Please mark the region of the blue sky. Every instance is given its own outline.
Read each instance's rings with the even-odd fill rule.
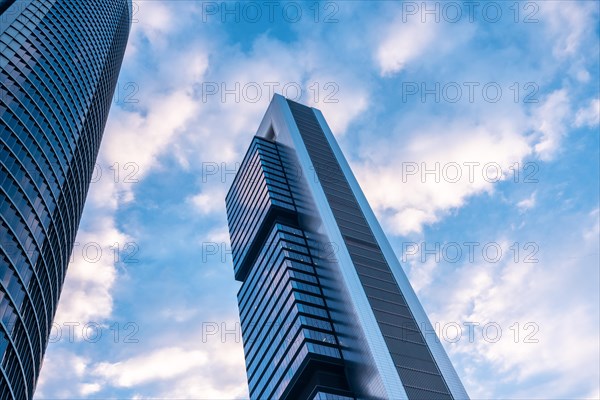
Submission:
[[[473,399],[522,398],[599,398],[599,121],[599,3],[593,1],[483,2],[473,9],[466,2],[310,2],[274,3],[271,10],[267,2],[228,3],[228,13],[221,2],[136,1],[132,32],[75,247],[35,398],[243,398],[247,395],[241,338],[236,331],[238,286],[233,277],[223,199],[236,169],[267,107],[272,90],[321,109],[353,169],[467,389]]]

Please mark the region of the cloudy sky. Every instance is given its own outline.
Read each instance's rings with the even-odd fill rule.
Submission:
[[[36,394],[36,399],[109,398],[245,398],[247,394],[241,338],[237,329],[237,283],[233,277],[223,198],[274,91],[321,109],[338,140],[472,399],[525,398],[599,398],[599,107],[599,2],[592,1],[484,2],[480,3],[364,2],[226,3],[216,2],[137,0],[131,35],[109,119]]]

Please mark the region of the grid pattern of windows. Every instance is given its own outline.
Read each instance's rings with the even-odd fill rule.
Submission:
[[[271,142],[258,138],[254,138],[242,162],[240,170],[236,176],[229,192],[226,197],[227,213],[232,246],[232,253],[235,271],[237,279],[242,280],[260,244],[256,238],[262,234],[261,229],[268,228],[268,221],[273,219],[275,215],[291,214],[295,212],[293,201],[276,145]]]
[[[129,0],[33,0],[24,7],[20,2],[3,2],[1,12],[19,14],[0,34],[0,398],[32,399],[48,339],[106,120],[113,95],[130,28],[131,14]]]
[[[388,265],[324,134],[312,109],[292,101],[288,100],[289,106],[314,168],[337,223],[383,336],[409,399],[453,399],[451,394],[424,338]]]
[[[334,382],[339,394],[350,395],[343,369],[343,359],[323,294],[307,234],[299,225],[297,207],[302,201],[295,188],[294,179],[289,178],[289,155],[282,145],[255,136],[226,198],[228,218],[236,278],[243,282],[238,295],[238,299],[249,387],[251,398],[313,398],[319,384],[323,393]]]

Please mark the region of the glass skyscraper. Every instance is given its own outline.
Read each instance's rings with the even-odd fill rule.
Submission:
[[[0,0],[0,327],[0,399],[32,399],[62,287],[68,263],[117,80],[129,33],[131,21],[131,1],[125,0]]]
[[[468,399],[467,394],[446,353],[320,111],[275,95],[242,162],[226,198],[226,205],[236,280],[242,282],[238,298],[250,395],[252,399],[326,399],[337,400],[355,398],[396,399]]]

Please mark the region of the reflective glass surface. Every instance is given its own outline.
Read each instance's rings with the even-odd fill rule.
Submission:
[[[333,395],[351,395],[344,372],[344,363],[320,281],[316,266],[318,255],[314,254],[315,246],[301,225],[299,217],[305,204],[294,180],[299,178],[290,173],[293,165],[288,151],[279,144],[255,136],[226,198],[226,203],[236,278],[243,282],[238,294],[238,298],[249,388],[251,398],[325,398],[328,387]],[[339,397],[339,400],[353,397]]]
[[[288,104],[299,132],[302,138],[337,224],[360,280],[388,349],[409,399],[452,399],[449,389],[414,317],[391,271],[331,148],[312,109],[298,103],[288,100]]]
[[[16,17],[0,31],[0,398],[32,399],[66,271],[123,56],[130,28],[130,5],[127,0],[101,0],[55,1],[35,0],[30,1],[2,2],[0,12],[3,23],[9,14]]]

